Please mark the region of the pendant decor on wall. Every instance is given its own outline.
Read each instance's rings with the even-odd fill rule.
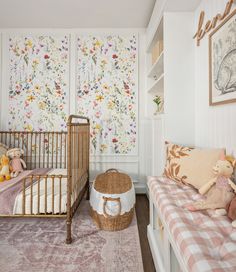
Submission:
[[[65,130],[67,118],[69,111],[69,91],[69,37],[64,35],[11,35],[8,40],[9,56],[9,121],[8,125],[11,130],[24,130],[28,131],[37,130],[49,131],[58,130]]]
[[[233,7],[234,1],[236,0],[229,0],[226,5],[225,8],[224,12],[222,14],[218,13],[212,20],[208,20],[204,25],[205,16],[205,12],[203,11],[201,11],[199,18],[198,24],[198,28],[196,33],[193,38],[194,40],[195,38],[197,42],[197,46],[200,46],[200,42],[205,36],[208,33],[216,27],[218,23],[219,22],[223,21],[230,13]]]
[[[78,114],[88,116],[91,120],[91,153],[94,155],[102,154],[107,155],[119,154],[124,155],[137,155],[137,62],[137,39],[135,35],[130,35],[126,36],[120,35],[80,35],[77,40],[77,73],[76,77],[77,87],[77,104]]]
[[[210,70],[210,92],[209,99],[210,105],[215,105],[236,102],[236,9],[214,32],[210,34],[209,40]]]

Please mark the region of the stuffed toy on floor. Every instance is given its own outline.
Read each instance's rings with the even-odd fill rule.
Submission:
[[[232,162],[232,158],[228,158],[224,156],[219,160],[217,161],[216,166],[212,169],[217,176],[211,180],[201,188],[199,190],[199,194],[206,195],[206,199],[198,201],[192,204],[187,206],[186,208],[191,211],[195,211],[209,209],[226,209],[227,205],[231,202],[235,195],[234,191],[236,190],[235,186],[231,179],[230,179],[233,173],[236,162],[234,159]]]

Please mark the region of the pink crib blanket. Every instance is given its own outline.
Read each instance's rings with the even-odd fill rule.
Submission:
[[[1,182],[0,185],[0,215],[12,215],[14,206],[15,200],[17,196],[22,190],[22,180],[28,176],[33,175],[45,175],[50,169],[46,168],[45,169],[41,169],[27,170],[18,175],[17,177],[12,179],[8,181]],[[28,178],[26,182],[26,188],[29,184],[30,180]]]

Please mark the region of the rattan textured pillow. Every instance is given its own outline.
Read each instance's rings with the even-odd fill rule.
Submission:
[[[226,150],[222,149],[201,149],[188,147],[170,143],[166,143],[166,164],[163,175],[181,184],[189,184],[198,189],[199,189],[211,179],[214,177],[213,168],[223,152]]]

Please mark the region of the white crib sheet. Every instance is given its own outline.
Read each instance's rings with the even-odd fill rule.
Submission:
[[[46,194],[45,189],[45,181],[46,180],[42,179],[38,181],[35,181],[32,187],[33,194],[32,203],[33,203],[32,212],[34,214],[38,214],[38,183],[40,182],[40,204],[39,213],[45,213],[45,198]],[[66,213],[67,193],[67,178],[61,178],[61,213]],[[59,179],[55,177],[54,184],[54,214],[60,212],[59,208],[60,192],[60,186]],[[47,213],[53,213],[52,200],[53,196],[52,187],[52,179],[48,177],[47,184]],[[22,208],[23,192],[20,192],[16,197],[14,205],[13,214],[22,214]],[[25,214],[31,214],[31,187],[29,186],[25,191]],[[51,175],[67,175],[67,169],[52,169],[46,174]]]

